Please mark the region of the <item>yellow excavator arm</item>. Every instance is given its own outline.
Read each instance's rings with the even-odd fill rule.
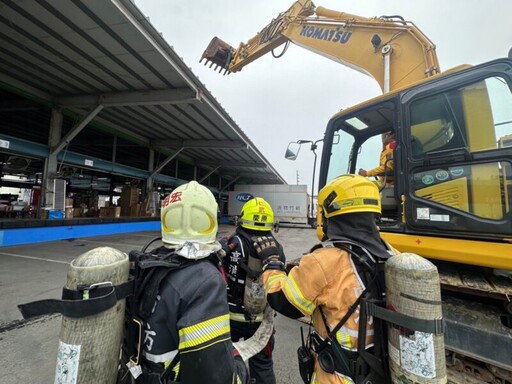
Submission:
[[[379,84],[384,93],[402,87],[440,72],[434,44],[411,22],[403,20],[400,16],[383,16],[376,18],[367,18],[331,10],[321,7],[315,7],[311,0],[298,0],[286,11],[282,13],[246,43],[241,43],[236,50],[215,36],[201,57],[201,61],[206,60],[205,64],[216,65],[215,69],[228,73],[240,71],[243,67],[283,44],[293,43],[373,77]]]

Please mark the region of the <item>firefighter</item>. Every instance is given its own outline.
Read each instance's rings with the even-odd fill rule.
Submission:
[[[177,262],[186,263],[184,267],[172,271],[161,282],[151,315],[144,323],[142,361],[143,372],[137,383],[165,383],[176,382],[193,384],[200,383],[248,383],[248,373],[244,363],[233,346],[230,333],[228,304],[226,298],[226,284],[218,267],[219,259],[215,254],[222,247],[217,240],[217,204],[213,195],[208,189],[194,180],[177,188],[163,200],[161,208],[161,229],[163,246],[151,252],[161,257],[175,254]]]
[[[305,316],[312,316],[313,331],[308,344],[312,350],[311,356],[314,360],[309,373],[303,375],[301,367],[301,375],[305,382],[327,384],[341,383],[346,384],[353,383],[354,373],[352,369],[357,359],[358,326],[359,316],[358,309],[351,313],[350,307],[354,305],[365,288],[365,280],[356,266],[356,259],[353,254],[371,255],[376,258],[388,259],[394,252],[381,238],[375,223],[375,216],[381,212],[379,191],[374,183],[360,175],[343,175],[333,180],[320,191],[318,197],[319,214],[323,222],[317,233],[322,244],[315,247],[301,259],[299,265],[292,268],[287,276],[284,266],[284,261],[271,239],[259,238],[255,245],[263,265],[263,279],[267,293],[267,299],[272,308],[289,318],[299,318]],[[374,341],[373,321],[367,320],[365,348],[372,348]],[[330,347],[340,352],[314,347],[322,344],[329,332],[338,327]],[[348,248],[339,248],[335,244],[345,244]],[[346,322],[341,321],[346,316]]]
[[[283,248],[272,235],[272,230],[274,222],[274,214],[270,205],[262,197],[255,197],[245,203],[242,208],[236,230],[226,241],[224,247],[226,254],[224,264],[228,279],[228,296],[230,315],[231,335],[234,342],[251,337],[260,325],[263,317],[263,310],[266,304],[265,292],[261,279],[261,263],[253,245],[256,237],[265,236],[272,238],[280,255],[284,258]],[[262,384],[276,384],[273,368],[272,354],[274,345],[273,334],[264,349],[249,360],[251,383]]]
[[[381,183],[390,185],[394,185],[393,166],[393,156],[396,146],[395,133],[392,131],[383,134],[382,138],[383,144],[383,148],[380,154],[379,166],[376,167],[370,170],[359,169],[358,174],[365,177],[378,176]]]

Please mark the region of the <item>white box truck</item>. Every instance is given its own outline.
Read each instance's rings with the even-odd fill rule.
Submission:
[[[234,190],[229,192],[228,203],[228,214],[231,220],[240,215],[242,207],[247,201],[254,197],[261,197],[267,201],[271,206],[273,210],[275,218],[279,223],[298,224],[308,224],[309,200],[309,196],[307,192],[307,185],[266,184],[257,184],[245,185],[235,185]]]

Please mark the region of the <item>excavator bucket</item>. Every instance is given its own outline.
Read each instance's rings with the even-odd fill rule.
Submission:
[[[229,72],[228,68],[233,54],[235,50],[234,48],[217,37],[214,37],[209,44],[202,56],[200,62],[201,62],[206,58],[205,65],[210,64],[210,69],[215,63],[216,67],[213,69],[216,70],[220,67],[219,73],[224,69],[224,73]]]

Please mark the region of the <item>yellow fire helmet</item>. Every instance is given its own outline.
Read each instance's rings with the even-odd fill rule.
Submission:
[[[213,195],[209,189],[201,185],[195,181],[190,181],[189,183],[181,185],[176,189],[162,201],[161,210],[161,223],[162,241],[166,246],[171,247],[184,244],[186,242],[192,242],[202,244],[208,244],[216,242],[217,231],[218,227],[217,218],[217,203]]]
[[[248,229],[260,231],[271,231],[274,223],[274,214],[270,204],[260,197],[255,197],[244,204],[241,211],[241,227]]]
[[[381,213],[381,199],[377,185],[365,177],[357,175],[350,174],[340,176],[332,180],[321,189],[318,195],[317,230],[317,236],[321,241],[324,237],[324,232],[322,227],[324,219],[333,217],[339,215],[350,213],[366,212]]]

